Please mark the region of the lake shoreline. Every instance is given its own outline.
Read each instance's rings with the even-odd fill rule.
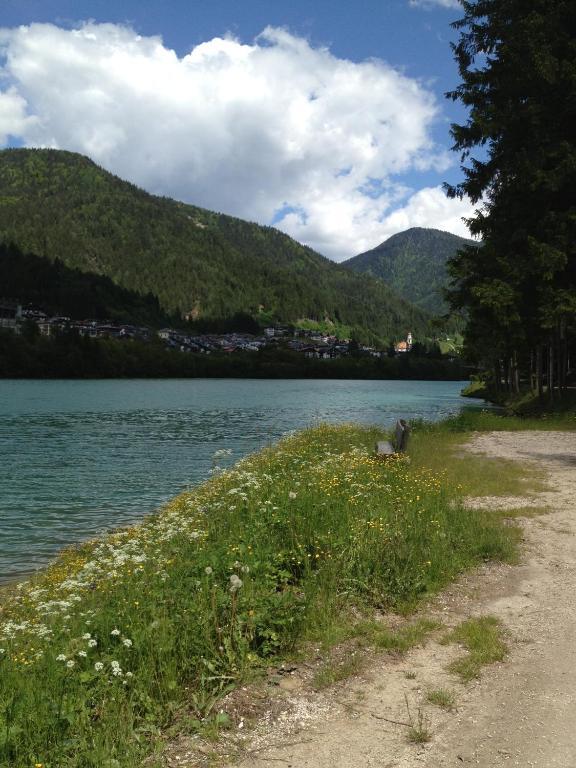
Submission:
[[[30,380],[0,381],[0,488],[0,515],[3,520],[3,540],[0,546],[0,572],[16,574],[47,561],[63,547],[98,535],[100,531],[134,523],[163,505],[181,491],[209,477],[215,453],[223,449],[233,452],[217,460],[223,467],[275,441],[288,432],[322,422],[356,422],[389,426],[398,418],[438,420],[466,405],[459,394],[464,382],[401,382],[322,380],[233,380],[229,379],[127,380]]]
[[[377,428],[327,425],[296,434],[240,462],[175,500],[140,524],[69,549],[3,605],[2,646],[7,654],[0,685],[19,692],[19,713],[34,719],[34,728],[14,729],[1,749],[8,750],[14,767],[24,766],[24,755],[36,754],[40,762],[80,766],[89,752],[97,765],[114,758],[114,750],[121,746],[124,766],[135,766],[154,745],[135,737],[145,718],[159,729],[169,724],[165,714],[184,705],[188,684],[209,702],[226,690],[213,684],[213,674],[238,681],[299,645],[308,633],[348,624],[350,611],[384,603],[401,610],[417,601],[424,582],[433,593],[463,567],[483,558],[488,548],[507,557],[513,542],[506,530],[474,514],[464,519],[446,480],[398,455],[385,463],[373,457],[373,445],[383,432]],[[70,715],[65,722],[54,722],[53,694],[64,682]],[[422,624],[415,635],[387,634],[382,638],[403,647],[431,631]],[[88,714],[95,697],[106,714],[94,721]],[[200,719],[210,721],[211,706],[196,704]],[[399,554],[410,550],[409,566]]]

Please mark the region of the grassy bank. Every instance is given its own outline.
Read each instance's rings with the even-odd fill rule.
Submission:
[[[500,518],[462,507],[461,498],[471,487],[473,458],[452,459],[453,448],[471,423],[464,417],[436,427],[416,424],[411,459],[399,456],[380,462],[371,455],[380,430],[349,426],[323,426],[288,437],[277,446],[250,457],[175,500],[159,514],[136,526],[64,553],[55,564],[4,602],[0,615],[0,765],[15,768],[132,768],[141,765],[142,757],[162,748],[162,734],[172,727],[193,729],[211,712],[218,697],[280,655],[290,653],[307,641],[324,639],[349,620],[352,606],[360,617],[379,609],[406,609],[442,587],[464,569],[487,558],[511,559],[515,551],[516,529],[502,525]],[[519,471],[492,481],[502,494],[525,485]],[[503,463],[486,461],[481,472],[486,483],[498,473]]]
[[[523,418],[556,418],[576,422],[576,391],[572,388],[560,393],[555,391],[552,401],[545,391],[542,398],[530,390],[515,394],[497,391],[490,387],[488,383],[481,380],[474,380],[461,392],[464,397],[486,400],[502,407],[508,415],[518,416]]]

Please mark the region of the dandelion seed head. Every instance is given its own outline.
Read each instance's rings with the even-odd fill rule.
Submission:
[[[243,585],[242,580],[235,574],[230,575],[230,591],[233,593],[237,592]]]

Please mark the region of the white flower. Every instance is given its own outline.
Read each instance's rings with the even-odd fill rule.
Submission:
[[[87,657],[87,653],[84,651],[79,651],[78,654],[78,656],[83,657]]]
[[[133,673],[129,671],[127,672],[126,673],[126,677],[133,677]]]
[[[85,633],[82,637],[83,640],[90,640],[91,638],[91,634],[89,633]]]
[[[112,661],[111,664],[112,670],[112,674],[115,676],[122,676],[122,670],[121,670],[119,662],[115,661]]]
[[[66,662],[66,667],[68,668],[72,668],[75,666],[75,662],[72,660],[70,660]]]
[[[67,655],[61,654],[56,657],[57,662],[58,661],[66,661],[67,657],[65,656]]]
[[[122,641],[123,645],[127,647],[131,647],[133,643],[131,642],[133,641],[127,638],[124,638]]]
[[[97,671],[100,671],[104,668],[104,664],[101,662],[96,662],[94,665],[94,669]]]
[[[230,591],[233,593],[237,592],[241,588],[243,584],[242,580],[235,574],[230,576]]]
[[[97,640],[95,639],[90,639],[88,642],[88,646],[91,647],[96,647],[97,645]]]
[[[112,630],[110,634],[113,636],[118,636],[121,634],[120,630],[119,630],[115,628],[115,629]]]
[[[297,496],[296,492],[290,491],[288,495],[290,499],[295,499]]]
[[[209,566],[205,568],[205,571],[206,575],[211,575],[213,573],[213,569]]]

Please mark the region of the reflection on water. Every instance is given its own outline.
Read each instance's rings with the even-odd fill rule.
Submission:
[[[262,380],[138,380],[130,381],[0,381],[0,580],[24,573],[47,562],[62,547],[142,517],[186,487],[208,477],[215,449],[232,448],[232,461],[275,440],[288,431],[323,421],[337,422],[352,421],[390,425],[397,417],[439,419],[462,408],[459,392],[463,383],[453,382]]]

